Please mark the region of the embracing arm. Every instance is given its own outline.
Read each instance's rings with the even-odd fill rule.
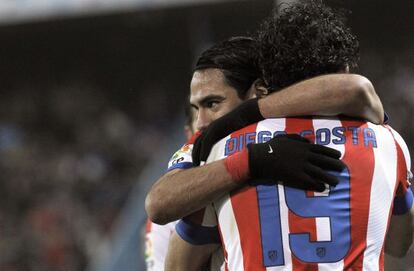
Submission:
[[[226,193],[240,187],[241,185],[233,181],[232,177],[228,172],[222,159],[203,166],[184,170],[175,170],[168,173],[163,176],[155,183],[146,197],[145,206],[149,218],[154,222],[158,224],[164,224],[176,220],[204,207],[208,203],[218,199]]]
[[[211,123],[194,144],[193,153],[193,161],[195,165],[199,165],[199,161],[205,161],[212,147],[218,140],[239,129],[267,118],[276,118],[280,117],[313,115],[332,116],[340,114],[365,119],[374,123],[383,123],[384,111],[381,102],[369,80],[362,76],[354,74],[330,74],[316,77],[303,81],[278,91],[259,99],[251,99],[241,104],[234,110]]]
[[[310,190],[324,191],[325,187],[321,180],[330,185],[336,185],[339,181],[325,170],[341,171],[345,166],[339,159],[341,154],[337,151],[324,146],[313,144],[298,135],[279,135],[264,143],[251,144],[242,150],[222,159],[203,166],[169,173],[163,176],[156,182],[147,195],[146,202],[146,210],[150,219],[157,224],[163,224],[183,217],[198,210],[229,192],[246,185],[249,180],[259,180],[274,184],[279,181],[288,186]]]
[[[366,78],[359,74],[334,74],[324,75],[309,79],[298,83],[271,94],[259,100],[259,107],[261,114],[265,118],[293,116],[314,115],[331,116],[340,114],[355,117],[362,118],[378,124],[383,122],[384,110],[381,102],[375,91],[371,82]]]

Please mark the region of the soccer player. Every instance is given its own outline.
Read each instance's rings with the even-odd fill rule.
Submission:
[[[382,106],[372,87],[365,78],[354,75],[334,75],[318,78],[270,96],[274,101],[267,99],[262,99],[274,106],[270,114],[283,114],[282,109],[293,114],[307,114],[315,112],[322,114],[336,114],[342,112],[351,115],[355,114],[361,117],[370,118],[374,121],[381,121],[382,113]],[[223,104],[233,101],[227,109],[231,110],[240,99],[238,95],[248,97],[255,96],[247,93],[259,75],[257,67],[253,64],[255,59],[254,40],[246,37],[240,37],[231,39],[215,46],[203,53],[198,62],[196,70],[200,72],[209,67],[219,67],[227,69],[223,74],[226,81],[226,89],[234,87],[224,94],[236,94],[229,97],[220,92],[223,88],[216,85],[221,83],[223,77],[211,77],[211,88],[217,87],[219,95],[210,100],[206,100],[204,112],[210,110],[210,118],[206,119],[204,115],[197,116],[195,120],[199,130],[203,130],[212,121],[223,113]],[[147,260],[149,270],[162,270],[165,253],[172,230],[173,222],[163,226],[149,223],[151,231],[148,235]],[[171,160],[169,166],[170,171],[176,172],[191,165],[191,144],[186,144]],[[301,88],[308,88],[319,100],[300,94]],[[335,96],[344,90],[349,94],[344,98]],[[296,100],[290,101],[292,95],[298,96]],[[307,102],[305,106],[296,101]],[[324,87],[328,84],[332,84],[332,88]],[[208,103],[213,103],[209,107]]]
[[[222,140],[213,148],[210,161],[228,156],[228,158],[203,166],[210,178],[203,178],[201,174],[196,177],[202,179],[199,184],[217,179],[222,183],[230,179],[237,183],[244,183],[251,178],[274,179],[279,172],[273,170],[274,162],[284,155],[289,156],[289,150],[278,147],[280,142],[287,138],[271,137],[280,132],[297,133],[310,137],[318,143],[330,146],[341,152],[347,168],[338,174],[340,181],[337,186],[332,186],[322,193],[308,193],[284,186],[261,185],[241,189],[214,201],[214,211],[217,215],[230,270],[264,270],[268,267],[284,270],[378,270],[382,270],[385,235],[396,190],[398,196],[395,201],[393,219],[406,218],[412,205],[412,194],[408,186],[410,163],[408,151],[402,138],[390,126],[377,126],[367,122],[350,119],[289,119],[265,120],[241,130]],[[286,9],[276,22],[269,20],[265,26],[261,37],[264,77],[269,89],[276,90],[303,79],[320,74],[343,70],[356,62],[356,40],[336,14],[316,1],[309,4],[298,4]],[[203,222],[214,223],[214,217],[206,211]],[[400,228],[400,237],[405,233],[412,238],[412,229]],[[260,143],[246,146],[247,139]],[[411,238],[399,238],[397,242],[405,242]],[[306,35],[307,31],[313,35],[319,34],[311,38]],[[263,50],[267,45],[274,50]],[[190,173],[195,175],[195,169]],[[220,183],[212,182],[214,186]]]
[[[223,42],[211,48],[202,54],[196,66],[191,85],[191,102],[198,112],[197,125],[197,130],[204,130],[213,121],[224,115],[239,105],[244,106],[242,102],[256,96],[263,96],[268,90],[260,86],[259,81],[260,72],[258,68],[251,64],[256,62],[256,47],[255,42],[252,38],[238,37]],[[272,117],[311,115],[333,115],[342,114],[350,116],[357,116],[380,124],[383,119],[383,110],[382,105],[369,80],[362,76],[354,74],[329,74],[303,81],[267,96],[258,101],[259,108],[253,111],[253,115],[260,115],[267,118]],[[155,184],[147,195],[146,202],[146,210],[151,220],[159,224],[164,224],[181,218],[201,208],[224,193],[237,188],[232,182],[220,182],[206,194],[204,189],[207,184],[198,179],[200,183],[188,182],[183,180],[193,179],[194,175],[190,172],[183,170],[192,167],[191,150],[191,144],[179,150],[180,155],[175,154],[170,161],[167,174],[163,175]],[[300,166],[292,165],[294,171],[301,172]],[[321,182],[313,178],[308,182]],[[249,115],[242,122],[249,121]],[[186,197],[176,197],[185,193]],[[206,169],[192,169],[199,171]],[[190,189],[185,186],[191,185]]]

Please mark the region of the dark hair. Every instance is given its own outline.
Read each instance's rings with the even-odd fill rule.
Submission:
[[[237,90],[239,98],[244,99],[248,90],[255,80],[260,77],[260,70],[257,64],[256,44],[256,40],[250,37],[233,37],[224,41],[220,42],[203,52],[197,62],[194,71],[212,68],[220,69],[223,73],[228,84]]]
[[[261,26],[257,37],[259,65],[263,74],[263,78],[271,92],[305,79],[319,75],[338,72],[348,66],[352,68],[356,67],[359,60],[359,43],[356,37],[346,25],[343,11],[335,10],[323,4],[321,0],[307,0],[284,7],[279,15],[275,13],[265,20]]]

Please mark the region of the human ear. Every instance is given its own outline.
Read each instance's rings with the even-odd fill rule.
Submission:
[[[269,90],[268,89],[265,85],[262,79],[258,79],[252,84],[254,85],[255,93],[258,98],[262,98],[268,95],[269,94]]]

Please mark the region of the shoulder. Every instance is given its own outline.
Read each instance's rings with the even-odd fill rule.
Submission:
[[[191,144],[184,144],[182,147],[173,154],[169,161],[167,171],[170,171],[176,169],[185,169],[193,167],[192,154],[193,145]]]
[[[391,131],[391,132],[396,142],[401,149],[404,155],[407,165],[408,168],[411,168],[411,159],[409,150],[407,145],[405,141],[401,135],[389,125],[382,125],[387,128]]]

